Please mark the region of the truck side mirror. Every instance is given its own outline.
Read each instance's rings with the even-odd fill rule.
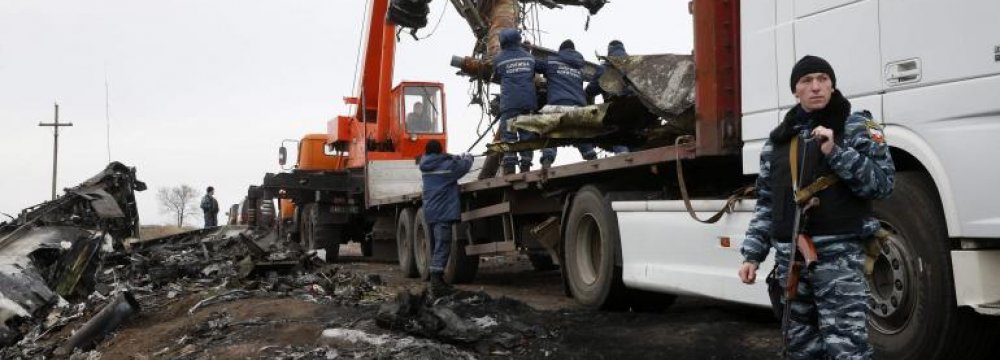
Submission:
[[[287,159],[287,149],[286,147],[282,145],[279,149],[278,154],[278,159],[279,165],[283,167],[286,165]]]

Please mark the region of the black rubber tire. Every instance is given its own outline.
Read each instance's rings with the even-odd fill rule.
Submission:
[[[559,268],[555,263],[552,258],[548,253],[529,253],[528,256],[534,270],[540,272],[556,270]]]
[[[335,263],[339,256],[339,251],[340,245],[343,235],[342,227],[338,225],[320,224],[320,212],[319,205],[315,203],[311,203],[304,206],[303,217],[300,222],[300,240],[306,250],[324,249],[326,252],[326,263]]]
[[[597,309],[621,309],[626,292],[621,276],[621,269],[616,264],[616,254],[620,242],[617,219],[612,209],[598,188],[591,186],[585,186],[576,193],[567,217],[566,233],[564,237],[565,260],[564,269],[566,273],[570,292],[577,302],[588,308]]]
[[[895,232],[889,243],[900,249],[903,269],[901,279],[907,291],[897,303],[902,304],[896,312],[904,318],[880,316],[882,307],[869,311],[869,337],[878,358],[895,359],[972,359],[985,358],[993,349],[997,332],[996,321],[979,315],[967,308],[959,309],[956,304],[950,254],[951,247],[942,210],[936,188],[927,175],[916,172],[902,172],[897,174],[894,192],[889,198],[874,203],[875,214]],[[874,298],[876,286],[869,282]],[[889,280],[888,284],[895,287],[895,280]],[[875,276],[881,271],[877,264]],[[881,259],[888,259],[884,253]]]
[[[414,213],[413,209],[405,208],[400,211],[397,221],[396,241],[398,261],[401,269],[405,276],[411,278],[418,277],[418,273],[414,257],[413,248],[413,237]]]
[[[430,276],[431,250],[432,233],[430,228],[424,219],[424,212],[422,208],[416,211],[414,219],[413,232],[413,249],[415,262],[419,278],[424,280],[428,280]]]
[[[466,255],[465,246],[469,244],[468,237],[467,225],[461,224],[456,224],[457,229],[452,230],[454,235],[452,239],[450,256],[445,270],[444,277],[445,281],[451,284],[458,284],[469,283],[473,281],[478,273],[480,255]]]
[[[290,221],[281,225],[279,233],[286,238],[289,243],[296,244],[304,244],[301,234],[301,230],[302,214],[304,213],[304,209],[300,206],[296,205]]]
[[[263,228],[270,229],[274,227],[276,219],[276,210],[272,201],[262,199],[258,201],[259,203],[256,220],[256,226]]]

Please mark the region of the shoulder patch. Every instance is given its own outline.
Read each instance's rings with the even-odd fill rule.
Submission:
[[[880,124],[870,119],[865,119],[865,126],[871,139],[877,143],[882,144],[885,142],[883,129]]]

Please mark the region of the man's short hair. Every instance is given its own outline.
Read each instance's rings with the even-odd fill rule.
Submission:
[[[207,192],[212,192],[214,191],[214,187],[210,186],[207,187]]]
[[[432,154],[440,154],[443,152],[443,148],[441,143],[437,140],[431,140],[426,144],[425,149],[425,154],[429,155]]]

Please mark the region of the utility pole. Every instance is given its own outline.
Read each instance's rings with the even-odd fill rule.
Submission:
[[[56,185],[57,175],[58,153],[58,144],[59,128],[65,126],[73,126],[73,123],[59,123],[59,107],[58,103],[54,103],[55,114],[53,123],[44,123],[40,122],[39,126],[45,127],[50,126],[54,128],[54,137],[53,160],[52,189],[52,199],[56,200]]]

